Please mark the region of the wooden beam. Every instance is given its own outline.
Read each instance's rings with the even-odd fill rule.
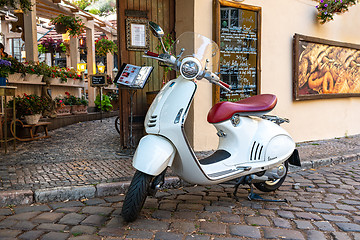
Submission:
[[[51,0],[54,2],[52,3],[58,4],[56,3],[61,3],[61,0]]]
[[[42,11],[46,13],[52,14],[53,15],[52,18],[57,17],[55,16],[61,14],[65,15],[69,15],[72,16],[73,14],[65,11],[61,9],[57,9],[50,7],[42,5],[37,5],[37,7],[36,7],[38,12],[42,12]]]

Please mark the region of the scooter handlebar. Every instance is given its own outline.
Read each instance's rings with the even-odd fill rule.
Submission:
[[[159,54],[149,51],[145,51],[144,53],[148,56],[157,57],[159,57]]]
[[[206,79],[211,83],[212,83],[221,87],[225,90],[231,93],[232,92],[230,88],[232,88],[228,84],[220,80],[220,79],[216,74],[209,71],[204,71],[203,74],[200,75],[201,77]]]
[[[219,84],[220,84],[225,87],[229,89],[230,89],[230,85],[229,85],[226,83],[220,80],[219,79]]]

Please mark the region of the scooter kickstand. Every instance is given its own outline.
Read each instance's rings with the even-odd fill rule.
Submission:
[[[236,194],[237,194],[238,189],[240,185],[240,184],[244,184],[244,182],[245,176],[242,177],[241,176],[234,186],[235,188],[233,194],[233,195],[236,201],[238,202],[239,200]]]
[[[265,199],[263,198],[259,195],[253,192],[253,186],[250,182],[249,184],[250,188],[250,192],[248,196],[248,198],[250,201],[254,200],[270,202],[287,202],[285,203],[289,202],[285,199],[274,200],[272,199]]]

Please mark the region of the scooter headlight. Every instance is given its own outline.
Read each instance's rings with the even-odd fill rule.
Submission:
[[[199,74],[201,70],[201,64],[197,59],[190,57],[186,58],[184,58],[181,64],[180,68],[180,72],[183,77],[187,79],[192,79],[196,78]]]

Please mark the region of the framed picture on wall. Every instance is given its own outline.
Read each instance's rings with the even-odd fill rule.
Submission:
[[[301,100],[345,97],[360,96],[360,45],[333,41],[296,34],[294,36],[294,68],[293,91],[293,96],[294,100]]]
[[[141,51],[145,50],[149,48],[149,35],[148,24],[148,20],[144,19],[127,18],[126,21],[126,35],[127,49],[130,50],[137,51]]]

